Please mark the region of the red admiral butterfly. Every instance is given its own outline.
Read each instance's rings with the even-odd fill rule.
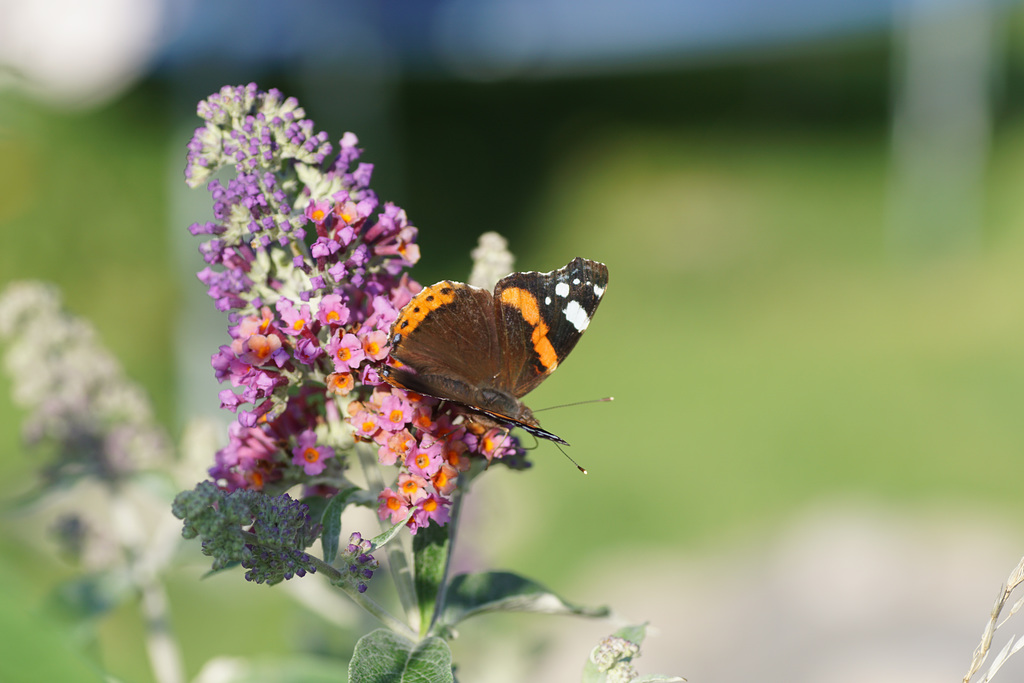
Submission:
[[[498,282],[493,293],[462,283],[443,281],[423,289],[402,310],[390,330],[391,357],[401,365],[383,367],[383,379],[396,387],[458,403],[473,413],[472,420],[487,426],[519,427],[536,436],[568,445],[563,439],[541,428],[533,413],[519,399],[538,386],[572,350],[588,326],[609,283],[605,264],[577,257],[564,267],[547,273],[514,272]]]

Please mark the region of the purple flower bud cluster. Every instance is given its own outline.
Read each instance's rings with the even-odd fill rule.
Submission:
[[[361,593],[366,592],[368,586],[366,582],[370,580],[379,565],[378,561],[370,553],[373,549],[373,543],[367,539],[363,539],[360,533],[356,532],[350,536],[348,547],[342,552],[338,565],[344,567],[342,581],[350,584],[356,590]]]
[[[317,571],[315,565],[308,554],[301,550],[312,544],[320,534],[321,526],[310,518],[308,505],[283,495],[276,497],[263,499],[261,509],[254,515],[251,530],[258,542],[247,545],[241,563],[247,570],[245,577],[248,581],[274,583]]]
[[[288,549],[280,550],[261,547],[247,548],[239,565],[247,570],[244,576],[247,581],[272,585],[283,580],[289,580],[295,577],[303,577],[308,573],[316,573],[316,568],[310,555],[301,551]]]

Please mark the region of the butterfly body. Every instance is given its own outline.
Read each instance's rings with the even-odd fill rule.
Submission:
[[[540,427],[532,412],[520,399],[550,375],[574,347],[586,329],[607,287],[608,273],[606,265],[577,257],[563,268],[549,272],[515,272],[499,281],[492,292],[462,283],[443,281],[422,290],[404,307],[390,329],[391,356],[399,365],[383,367],[382,376],[393,386],[457,403],[471,412],[473,420],[486,426],[519,427],[539,437],[565,444],[563,439]]]

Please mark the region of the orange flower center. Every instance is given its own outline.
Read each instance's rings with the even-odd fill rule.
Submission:
[[[333,392],[345,395],[354,387],[354,381],[350,373],[333,373],[327,377],[329,387]]]
[[[269,338],[263,335],[252,335],[248,341],[248,348],[261,360],[265,359],[271,355],[273,351],[273,345],[270,343]]]
[[[399,423],[403,421],[403,412],[399,409],[395,409],[390,413],[389,418],[393,423]]]
[[[434,498],[430,498],[423,502],[422,510],[423,509],[428,512],[432,512],[436,510],[438,506],[437,502]]]
[[[392,510],[398,510],[400,506],[400,502],[398,498],[394,497],[389,497],[387,500],[387,507]]]
[[[310,447],[303,450],[303,457],[307,463],[313,463],[318,461],[320,457],[319,451],[315,448]]]

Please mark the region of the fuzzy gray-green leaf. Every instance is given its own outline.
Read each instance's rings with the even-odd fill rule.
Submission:
[[[510,572],[485,572],[469,574],[461,574],[453,578],[447,592],[444,610],[440,620],[441,625],[452,626],[471,616],[485,612],[508,611],[574,615],[592,617],[606,617],[610,611],[606,608],[589,608],[568,602],[538,583]]]
[[[353,494],[360,490],[355,487],[351,487],[337,493],[328,501],[321,516],[321,522],[322,528],[321,539],[324,555],[323,560],[329,564],[333,562],[337,554],[341,529],[341,515]]]
[[[427,638],[417,643],[386,629],[378,629],[361,638],[358,642],[349,665],[349,683],[454,683],[451,666],[451,652],[446,642],[439,638]]]

